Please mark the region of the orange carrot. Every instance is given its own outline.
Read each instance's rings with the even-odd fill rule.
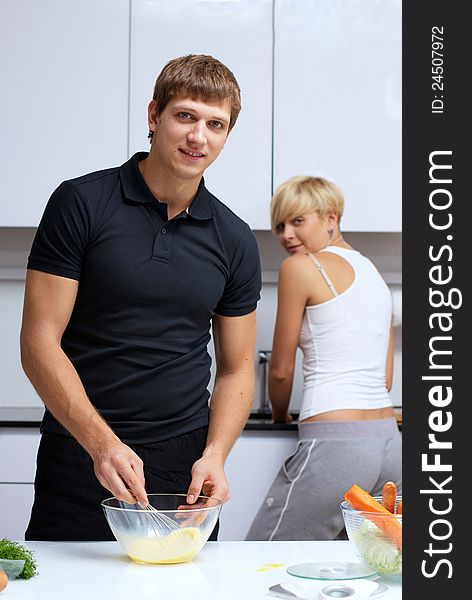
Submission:
[[[397,493],[396,485],[393,481],[389,481],[384,484],[382,491],[382,503],[384,507],[392,513],[394,513],[395,506]]]
[[[402,525],[400,521],[394,518],[387,518],[393,514],[378,502],[367,492],[355,484],[344,494],[344,499],[356,510],[364,511],[375,514],[365,516],[370,520],[389,537],[393,540],[399,549],[402,550]]]
[[[397,514],[402,514],[402,501],[401,499],[398,503],[396,511]]]

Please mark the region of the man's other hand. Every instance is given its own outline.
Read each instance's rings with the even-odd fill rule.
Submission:
[[[230,495],[229,488],[224,471],[224,463],[220,458],[204,456],[195,462],[192,468],[192,480],[187,493],[187,502],[192,505],[197,499],[199,495],[202,495],[218,499],[225,503],[229,499]]]

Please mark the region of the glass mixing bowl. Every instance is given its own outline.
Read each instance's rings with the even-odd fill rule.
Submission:
[[[108,523],[116,539],[131,558],[137,562],[164,564],[182,563],[192,560],[206,543],[216,525],[223,503],[219,500],[200,495],[194,505],[186,504],[186,494],[148,494],[149,506],[144,509],[138,504],[129,504],[114,497],[103,500],[101,504]]]
[[[349,540],[353,544],[356,554],[360,560],[379,574],[398,580],[402,578],[402,538],[401,534],[402,514],[393,513],[389,515],[353,509],[347,501],[343,501],[340,506]],[[403,498],[398,495],[396,505]],[[381,497],[374,497],[377,501],[381,503]]]

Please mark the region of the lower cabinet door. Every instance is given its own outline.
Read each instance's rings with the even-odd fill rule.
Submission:
[[[0,485],[0,539],[5,538],[18,541],[23,541],[25,530],[29,521],[34,494],[34,487],[32,483],[5,483]]]
[[[231,494],[231,499],[222,507],[218,539],[222,541],[231,541],[244,540],[252,522],[284,460],[294,451],[298,438],[297,431],[280,432],[262,431],[244,431],[236,442],[227,460],[225,471]]]

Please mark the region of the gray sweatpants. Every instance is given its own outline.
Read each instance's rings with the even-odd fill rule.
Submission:
[[[396,482],[398,494],[402,494],[402,438],[394,417],[386,419],[351,421],[318,421],[299,424],[299,439],[295,452],[285,460],[249,530],[245,540],[329,540],[346,538],[340,504],[343,500],[343,495],[354,483],[373,495],[381,495],[382,487],[386,481]]]

